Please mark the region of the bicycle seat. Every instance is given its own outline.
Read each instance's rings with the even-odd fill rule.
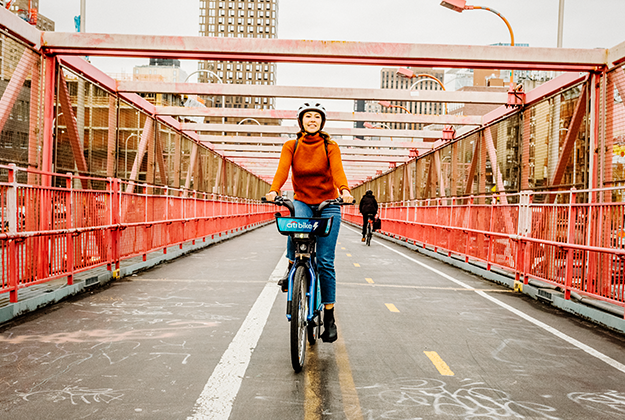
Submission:
[[[312,234],[319,237],[327,237],[331,230],[333,217],[328,218],[316,217],[276,217],[277,228],[280,233],[284,235],[290,235],[299,233]]]

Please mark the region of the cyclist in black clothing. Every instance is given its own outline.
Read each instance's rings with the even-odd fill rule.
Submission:
[[[367,229],[367,224],[369,219],[373,220],[378,211],[378,204],[373,194],[373,190],[367,190],[365,194],[361,199],[359,206],[359,210],[363,217],[362,241],[363,243],[366,239],[365,237]]]

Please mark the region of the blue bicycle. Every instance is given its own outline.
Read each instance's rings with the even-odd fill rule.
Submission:
[[[326,236],[331,232],[333,217],[327,218],[319,217],[323,209],[332,204],[340,205],[345,204],[340,198],[335,200],[327,200],[318,205],[314,210],[313,217],[292,217],[295,213],[293,202],[286,198],[276,197],[274,204],[288,207],[291,217],[283,217],[276,212],[276,220],[278,231],[285,236],[291,236],[295,250],[295,260],[288,277],[287,309],[286,314],[287,318],[290,322],[290,349],[292,366],[296,373],[303,369],[306,353],[306,340],[311,345],[315,344],[319,338],[321,323],[321,315],[323,308],[317,269],[316,250],[316,238]]]

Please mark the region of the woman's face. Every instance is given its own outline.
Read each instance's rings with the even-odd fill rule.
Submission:
[[[313,111],[305,112],[302,119],[302,124],[305,131],[311,134],[315,133],[321,129],[322,117],[320,113]]]

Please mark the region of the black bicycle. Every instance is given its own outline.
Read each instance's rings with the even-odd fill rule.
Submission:
[[[288,280],[287,307],[286,315],[290,323],[290,349],[292,366],[296,373],[303,369],[306,353],[306,340],[312,347],[319,339],[323,307],[320,288],[316,255],[316,238],[326,236],[330,233],[334,217],[326,218],[320,217],[322,210],[330,205],[346,205],[341,199],[327,200],[313,208],[313,217],[292,217],[295,213],[293,202],[286,198],[276,197],[274,204],[287,207],[290,213],[290,217],[282,217],[280,213],[276,213],[276,222],[278,230],[281,234],[291,236],[295,250],[295,261],[289,273]]]

